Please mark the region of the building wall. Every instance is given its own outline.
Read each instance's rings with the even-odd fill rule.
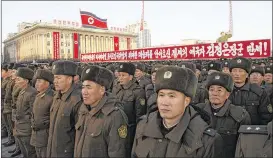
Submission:
[[[79,59],[81,53],[90,53],[103,52],[114,51],[114,44],[113,40],[114,36],[119,36],[119,50],[127,50],[127,38],[130,38],[130,48],[135,50],[136,46],[136,35],[116,35],[112,33],[111,34],[91,31],[86,31],[74,30],[62,28],[57,29],[55,28],[38,28],[26,33],[25,33],[12,40],[8,40],[8,42],[4,42],[8,50],[15,49],[10,47],[8,43],[12,42],[17,44],[14,45],[16,49],[14,54],[15,58],[19,61],[31,61],[37,59],[53,59],[53,32],[59,32],[60,35],[59,40],[59,49],[60,59],[69,59],[73,58],[74,47],[74,43],[73,34],[76,33],[78,34],[79,44],[78,42],[79,48]]]
[[[139,40],[138,44],[138,48],[142,48],[151,47],[151,37],[150,30],[148,29],[144,29],[144,30],[139,32],[138,37],[138,42]]]

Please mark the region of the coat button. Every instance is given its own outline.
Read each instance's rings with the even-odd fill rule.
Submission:
[[[67,151],[68,150],[64,150],[65,154]]]
[[[227,131],[227,134],[230,134],[230,131]]]
[[[254,103],[251,104],[254,105]]]
[[[162,139],[159,139],[158,142],[162,142]]]
[[[94,136],[93,132],[92,134],[91,132],[91,136]]]

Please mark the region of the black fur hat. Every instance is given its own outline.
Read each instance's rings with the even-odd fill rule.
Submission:
[[[109,70],[105,68],[97,66],[87,66],[83,71],[81,75],[81,79],[82,81],[89,80],[95,82],[100,85],[105,87],[106,89],[106,90],[110,88],[114,79],[114,74]]]
[[[17,63],[15,63],[12,69],[16,70],[20,67],[26,67],[24,65]]]
[[[156,64],[158,65],[154,65],[151,70],[151,73],[157,72],[158,70],[159,69],[164,66],[160,64]]]
[[[208,67],[207,71],[211,70],[222,71],[222,67],[221,63],[214,61],[212,61],[208,63]]]
[[[224,87],[228,92],[232,92],[234,85],[234,83],[232,77],[228,74],[221,72],[214,72],[207,77],[207,82],[206,86],[208,90],[211,85],[218,85]]]
[[[135,65],[136,69],[138,69],[144,72],[145,70],[145,65],[142,63],[136,63]]]
[[[263,67],[259,65],[254,65],[251,67],[251,71],[250,74],[255,72],[260,73],[263,77],[265,73],[264,67]]]
[[[25,79],[32,80],[32,79],[34,75],[34,71],[32,69],[25,67],[21,67],[19,68],[18,69],[16,75],[17,76]]]
[[[119,72],[125,72],[129,74],[129,75],[133,75],[134,76],[136,68],[134,64],[130,63],[123,63],[119,66],[118,71]]]
[[[106,67],[106,68],[114,73],[116,69],[116,67],[112,64],[111,64]]]
[[[7,71],[8,71],[8,64],[3,64],[5,65],[2,65],[1,69]]]
[[[191,69],[195,74],[196,71],[196,65],[194,63],[188,62],[180,62],[179,66],[183,68],[187,68]]]
[[[265,71],[265,75],[266,73],[270,73],[273,74],[272,70],[273,72],[273,66],[272,65],[268,65],[264,67]]]
[[[198,81],[196,76],[191,70],[187,68],[183,68],[174,66],[164,66],[157,71],[157,74],[155,78],[155,84],[156,92],[158,93],[159,90],[164,89],[168,89],[175,90],[181,92],[187,96],[193,98],[196,92],[197,86]]]
[[[58,61],[53,62],[52,73],[55,75],[60,75],[75,76],[77,75],[77,71],[78,67],[75,62],[69,61],[60,60]]]
[[[10,63],[8,66],[8,69],[13,69],[14,63]]]
[[[230,68],[229,66],[230,72],[231,72],[233,68],[239,68],[243,69],[248,73],[250,73],[252,65],[251,61],[245,58],[241,57],[236,57],[238,58],[235,58],[229,61],[231,62],[229,64]]]
[[[43,79],[51,83],[53,83],[54,80],[54,76],[51,71],[44,69],[39,69],[36,71],[35,78],[36,79]]]
[[[222,62],[222,67],[228,67],[229,69],[229,62],[226,60]]]

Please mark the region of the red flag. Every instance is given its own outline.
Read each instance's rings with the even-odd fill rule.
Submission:
[[[105,29],[108,29],[107,23],[107,19],[102,19],[98,17],[92,13],[84,11],[80,11],[82,24],[82,27],[89,28]]]
[[[119,37],[115,36],[114,37],[114,51],[119,51]]]
[[[74,46],[73,59],[78,59],[79,46],[79,42],[78,33],[73,33],[73,37],[74,45],[73,43]]]

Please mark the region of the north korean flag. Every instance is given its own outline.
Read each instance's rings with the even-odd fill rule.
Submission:
[[[107,21],[107,19],[102,19],[98,17],[94,14],[90,12],[82,11],[80,11],[82,24],[82,27],[86,28],[90,28],[103,29],[108,30]]]

